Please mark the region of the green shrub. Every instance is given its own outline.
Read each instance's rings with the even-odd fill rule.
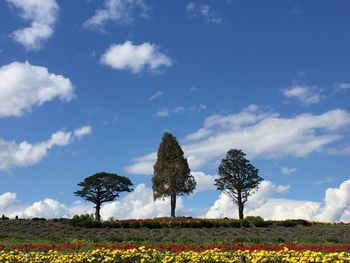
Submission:
[[[42,221],[46,221],[46,218],[43,218],[35,217],[30,220],[34,222]]]
[[[230,227],[239,228],[242,226],[240,221],[238,220],[230,220],[228,223],[228,224]]]
[[[264,221],[264,219],[262,217],[258,216],[246,216],[244,220],[248,221],[250,224],[256,227],[267,227],[271,225],[272,224],[268,221]]]
[[[297,226],[297,223],[292,220],[285,220],[283,221],[276,221],[276,225],[278,226],[289,227],[293,227]]]
[[[73,226],[79,227],[94,228],[98,228],[102,226],[102,223],[98,221],[95,221],[93,215],[85,214],[81,214],[83,215],[76,215],[71,219],[69,220],[68,224],[72,225]]]
[[[244,219],[245,220],[241,220],[241,226],[244,227],[250,227],[251,226],[250,222]]]
[[[278,226],[290,227],[294,227],[298,225],[306,226],[310,226],[312,224],[306,220],[300,219],[286,219],[288,220],[281,221],[277,221],[274,223]]]
[[[264,219],[260,216],[246,216],[244,219],[248,221],[254,222],[255,221],[264,221]]]
[[[8,220],[10,219],[3,214],[1,218],[1,220]]]

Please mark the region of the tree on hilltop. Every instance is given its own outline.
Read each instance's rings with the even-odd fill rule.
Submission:
[[[74,193],[74,194],[83,198],[87,201],[89,201],[95,204],[95,221],[101,221],[100,213],[101,205],[106,202],[114,201],[118,197],[121,192],[130,192],[134,190],[130,188],[132,185],[131,181],[126,177],[120,176],[116,174],[110,173],[101,172],[85,178],[84,180],[77,185],[82,188]]]
[[[239,215],[239,219],[244,219],[243,209],[244,211],[244,206],[247,201],[249,196],[253,193],[253,190],[258,188],[259,184],[264,180],[258,175],[258,170],[245,158],[245,154],[243,151],[236,149],[230,149],[227,153],[226,158],[222,159],[221,163],[218,169],[219,178],[215,179],[215,184],[218,190],[222,191],[226,194],[232,199],[234,203],[238,205]]]
[[[159,147],[157,155],[157,161],[153,167],[154,171],[152,179],[152,185],[154,200],[161,198],[170,197],[171,205],[171,217],[175,217],[176,201],[176,197],[179,195],[188,195],[192,193],[196,187],[196,183],[194,178],[190,173],[190,169],[187,160],[184,156],[184,153],[176,139],[171,133],[165,132]]]

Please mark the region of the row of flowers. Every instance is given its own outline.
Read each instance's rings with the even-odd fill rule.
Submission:
[[[216,248],[201,251],[187,250],[177,252],[170,250],[165,250],[143,247],[125,249],[112,249],[100,248],[86,251],[70,253],[60,252],[55,250],[43,251],[35,251],[29,252],[18,250],[4,251],[0,251],[0,262],[14,263],[17,262],[34,262],[38,263],[51,262],[106,262],[141,262],[145,263],[157,262],[168,263],[172,262],[176,263],[195,262],[231,262],[229,263],[238,262],[239,256],[245,256],[248,262],[252,263],[265,262],[273,263],[280,262],[350,262],[350,251],[336,252],[327,252],[307,250],[298,251],[286,248],[279,250],[224,250]]]
[[[226,244],[195,245],[168,244],[147,244],[142,246],[143,248],[150,249],[154,249],[160,251],[170,251],[178,253],[184,251],[198,251],[198,252],[216,249],[223,251],[282,251],[286,250],[293,251],[308,251],[331,252],[350,252],[350,245],[300,245],[296,244],[276,245],[262,245]],[[0,251],[14,251],[12,250],[28,252],[33,251],[41,251],[45,252],[50,251],[68,251],[72,250],[72,251],[100,249],[117,250],[128,250],[137,249],[140,247],[135,244],[116,244],[98,243],[94,244],[90,243],[68,243],[64,244],[0,244]]]

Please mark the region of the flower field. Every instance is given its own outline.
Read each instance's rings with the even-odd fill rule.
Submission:
[[[260,245],[248,246],[240,245],[210,245],[206,246],[164,245],[152,245],[142,246],[126,245],[86,244],[36,245],[2,245],[0,248],[0,262],[8,262],[6,263],[18,262],[97,262],[180,262],[238,262],[239,256],[245,256],[248,262],[254,263],[261,262],[346,262],[350,262],[350,246],[301,246],[293,244],[284,246]]]

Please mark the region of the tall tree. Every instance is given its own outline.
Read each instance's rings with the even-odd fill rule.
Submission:
[[[174,136],[170,133],[164,133],[164,134],[157,153],[157,160],[154,166],[154,173],[152,179],[152,184],[154,200],[161,198],[170,197],[171,203],[171,217],[175,217],[176,201],[176,197],[180,195],[188,195],[192,193],[196,187],[196,183],[194,177],[190,173],[190,169],[187,160],[184,156],[184,153]]]
[[[126,177],[120,176],[116,174],[110,173],[101,172],[85,178],[84,180],[77,185],[82,188],[74,193],[74,194],[83,198],[87,201],[89,201],[95,204],[95,221],[101,221],[100,213],[101,205],[106,202],[114,201],[118,197],[121,192],[130,192],[134,190],[130,188],[132,185],[131,181]]]
[[[238,205],[239,215],[239,219],[244,219],[243,209],[244,211],[244,206],[247,201],[249,196],[253,193],[253,190],[258,188],[259,185],[263,179],[258,175],[258,170],[245,158],[245,154],[243,151],[236,149],[230,149],[227,153],[226,158],[222,159],[221,163],[218,169],[218,173],[219,177],[215,180],[215,184],[218,190],[220,190],[227,194],[233,201],[234,203]]]

